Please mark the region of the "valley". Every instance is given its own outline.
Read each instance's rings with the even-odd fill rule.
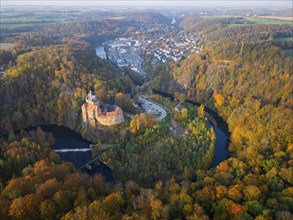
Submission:
[[[274,1],[254,2],[230,2],[226,6],[224,2],[216,1],[203,3],[197,2],[141,2],[133,1],[131,5],[125,2],[114,5],[112,1],[90,2],[55,2],[55,6],[48,2],[16,3],[6,1],[1,6],[0,33],[0,219],[27,219],[32,220],[47,219],[203,219],[244,219],[283,220],[292,219],[292,160],[292,94],[293,44],[292,5]],[[274,8],[265,7],[264,3]]]

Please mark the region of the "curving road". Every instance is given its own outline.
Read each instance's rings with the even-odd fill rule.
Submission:
[[[159,117],[157,118],[158,122],[161,122],[167,115],[167,113],[165,109],[156,103],[154,102],[146,95],[139,94],[138,97],[140,102],[141,102],[146,106],[152,107],[152,108],[161,113]]]

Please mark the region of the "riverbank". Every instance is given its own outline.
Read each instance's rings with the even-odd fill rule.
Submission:
[[[228,148],[230,137],[230,133],[228,129],[228,125],[218,114],[218,113],[211,109],[207,107],[205,107],[205,111],[210,115],[212,116],[216,123],[215,131],[216,135],[215,152],[214,161],[213,159],[212,168],[213,168],[223,161],[229,158]],[[160,95],[164,97],[169,98],[174,101],[174,97],[172,94],[153,89],[153,93]],[[198,107],[203,104],[192,100],[188,100],[185,102],[187,102]]]
[[[57,152],[61,159],[73,163],[77,169],[87,163],[91,160],[93,156],[90,150],[88,151],[84,151],[81,149],[89,149],[92,142],[84,138],[78,133],[69,128],[64,126],[60,126],[51,124],[52,125],[42,125],[30,127],[22,129],[23,130],[29,133],[36,130],[37,128],[41,128],[44,132],[53,134],[54,138],[53,150],[57,150]],[[110,168],[103,164],[92,164],[91,170],[85,169],[80,170],[90,176],[93,176],[98,173],[103,175],[105,181],[109,183],[114,183],[114,178]],[[9,133],[4,134],[6,135],[1,135],[7,140]],[[16,135],[20,134],[20,130],[12,132]],[[63,150],[66,149],[66,151]]]

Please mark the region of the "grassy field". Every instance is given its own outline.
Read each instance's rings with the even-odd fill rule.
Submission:
[[[253,22],[257,24],[275,24],[280,25],[285,24],[289,24],[293,25],[293,22],[291,21],[287,21],[279,20],[268,18],[267,18],[251,17],[246,17],[247,20]]]
[[[212,16],[201,16],[202,18],[210,20],[214,19],[218,19],[225,18],[234,17],[234,16],[220,15],[216,15]]]
[[[293,21],[285,18],[281,17],[279,19],[276,17],[244,17],[245,20],[252,22],[256,24],[279,24],[277,25],[285,24],[289,24],[293,25]],[[202,18],[210,20],[216,19],[229,18],[238,17],[242,17],[240,16],[236,16],[220,15],[216,15],[214,16],[201,16]],[[229,24],[232,25],[236,26],[241,25],[246,25],[244,24]]]
[[[118,17],[114,17],[108,19],[115,20],[121,20],[125,19],[125,16],[122,16]]]
[[[35,18],[7,18],[3,19],[0,19],[0,28],[12,28],[24,26],[40,25],[45,24],[51,23],[54,21],[52,20],[47,20]]]
[[[35,22],[41,21],[41,20],[37,18],[25,17],[19,17],[15,18],[1,18],[0,21],[2,23],[20,23]]]
[[[14,28],[19,27],[26,26],[43,25],[52,23],[58,21],[64,20],[64,18],[59,17],[61,16],[52,17],[54,16],[49,17],[44,15],[45,16],[30,16],[8,17],[6,13],[5,16],[7,17],[1,17],[0,20],[0,28]]]
[[[0,49],[3,50],[7,50],[12,49],[15,45],[16,44],[8,43],[0,43]]]
[[[256,16],[260,18],[265,18],[278,20],[287,21],[293,21],[293,17],[289,17],[275,16]]]
[[[0,23],[0,30],[3,28],[11,29],[14,28],[22,27],[26,26],[25,27],[30,26],[41,25],[45,25],[50,23],[18,23],[12,24],[14,23],[10,24],[4,24]]]

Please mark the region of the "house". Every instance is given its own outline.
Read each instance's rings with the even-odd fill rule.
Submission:
[[[178,104],[175,108],[176,113],[177,112],[181,112],[183,109],[187,109],[187,107],[186,106],[182,104]]]

